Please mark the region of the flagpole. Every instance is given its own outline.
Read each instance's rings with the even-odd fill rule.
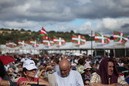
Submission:
[[[113,54],[114,52],[114,57],[112,58],[116,58],[116,56],[115,50],[116,50],[114,47]]]
[[[92,48],[93,50],[93,44],[92,39],[93,31],[91,29],[91,53],[93,57]]]
[[[126,56],[126,46],[124,44],[125,52],[125,58]]]

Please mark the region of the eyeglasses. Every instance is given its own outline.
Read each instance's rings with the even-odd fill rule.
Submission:
[[[37,69],[34,69],[30,70],[26,70],[30,72],[37,71]]]
[[[89,83],[85,83],[85,85],[89,85]]]

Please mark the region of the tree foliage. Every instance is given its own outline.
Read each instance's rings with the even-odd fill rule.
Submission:
[[[21,40],[21,41],[24,40],[24,41],[35,40],[40,41],[41,40],[39,36],[39,31],[37,32],[29,30],[24,30],[23,28],[20,30],[13,29],[1,28],[0,31],[0,41],[1,39],[0,44],[4,44],[8,42],[15,42],[16,43]],[[49,37],[52,38],[55,36],[56,37],[61,37],[65,39],[67,41],[71,41],[71,38],[73,34],[77,34],[79,33],[74,33],[74,31],[66,32],[61,32],[49,31],[51,32],[47,32]],[[86,34],[82,34],[85,36],[86,40],[90,40],[90,36]]]

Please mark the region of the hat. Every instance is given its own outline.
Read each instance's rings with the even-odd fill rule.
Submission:
[[[85,69],[89,69],[92,68],[90,64],[88,63],[85,64]]]
[[[28,59],[24,61],[23,64],[23,68],[27,68],[25,69],[29,70],[37,69],[37,66],[36,66],[34,61],[29,59]]]

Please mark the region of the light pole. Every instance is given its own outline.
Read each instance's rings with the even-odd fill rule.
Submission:
[[[92,42],[93,38],[92,40],[93,32],[91,29],[91,38],[90,36],[91,40],[90,38],[91,42],[91,53],[93,57],[93,51],[92,53],[93,47],[93,40]]]

